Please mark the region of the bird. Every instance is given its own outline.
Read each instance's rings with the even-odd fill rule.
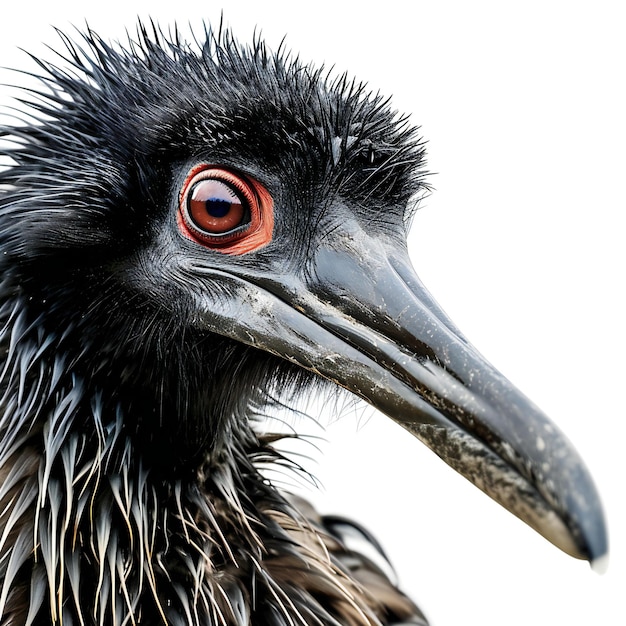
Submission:
[[[398,586],[387,568],[385,552],[363,524],[319,513],[307,502],[278,487],[263,470],[304,471],[277,445],[285,435],[265,431],[264,415],[303,396],[349,392],[397,422],[480,489],[572,557],[599,563],[609,550],[602,506],[589,471],[563,433],[471,345],[422,284],[409,259],[405,238],[422,196],[430,191],[424,141],[415,125],[365,84],[304,63],[281,47],[273,53],[257,35],[247,47],[222,25],[187,43],[178,30],[141,23],[124,44],[108,42],[89,28],[73,37],[59,31],[63,46],[54,63],[34,56],[39,86],[23,94],[19,120],[2,128],[0,191],[0,618],[1,626],[162,624],[174,626],[427,625],[425,615]]]

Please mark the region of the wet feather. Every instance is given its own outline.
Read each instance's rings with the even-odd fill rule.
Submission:
[[[109,44],[90,31],[77,41],[60,33],[65,47],[56,64],[37,59],[41,88],[25,97],[29,107],[20,125],[1,130],[8,165],[0,174],[0,351],[3,361],[0,377],[0,622],[3,626],[149,624],[238,626],[251,623],[294,626],[314,624],[352,626],[423,622],[418,609],[369,563],[349,551],[321,518],[301,513],[259,470],[270,463],[297,470],[297,465],[272,449],[277,436],[259,436],[252,426],[275,397],[288,397],[297,386],[320,387],[319,380],[274,357],[217,336],[204,336],[186,324],[186,312],[175,294],[193,286],[180,283],[166,300],[150,293],[153,267],[130,265],[154,228],[140,209],[149,205],[157,215],[165,212],[163,181],[175,179],[174,168],[192,155],[205,154],[207,141],[218,153],[250,155],[252,137],[265,128],[264,167],[300,169],[315,173],[307,193],[321,183],[375,205],[377,197],[403,213],[411,195],[424,187],[422,172],[423,147],[414,129],[390,110],[387,101],[344,77],[334,80],[279,51],[275,56],[258,40],[249,48],[239,46],[228,32],[210,33],[200,50],[140,25],[137,38],[125,48]],[[365,176],[349,165],[357,161],[369,164]],[[372,220],[387,219],[373,210]]]

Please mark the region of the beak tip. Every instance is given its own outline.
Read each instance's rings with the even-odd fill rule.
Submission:
[[[604,510],[599,493],[590,474],[580,458],[578,458],[577,471],[570,473],[574,480],[568,486],[564,487],[564,491],[569,492],[570,497],[566,499],[567,503],[566,508],[569,515],[569,526],[573,533],[574,539],[582,553],[581,557],[589,562],[593,570],[600,573],[604,572],[608,565],[609,545],[607,524]],[[568,458],[575,458],[576,453],[573,449]]]
[[[608,552],[605,551],[601,556],[592,559],[590,562],[591,567],[594,572],[600,575],[604,575],[608,570],[610,558]]]
[[[587,544],[588,550],[588,560],[594,572],[604,574],[607,570],[609,563],[609,556],[607,532],[605,523],[602,517],[595,527],[596,531],[589,539]]]

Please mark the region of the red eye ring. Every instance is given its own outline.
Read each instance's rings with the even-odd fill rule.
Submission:
[[[230,254],[243,254],[260,248],[271,241],[273,232],[273,203],[269,192],[257,181],[240,173],[216,165],[200,164],[190,170],[182,186],[177,217],[178,226],[184,236],[206,247]]]

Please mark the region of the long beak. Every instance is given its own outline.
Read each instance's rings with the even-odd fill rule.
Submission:
[[[221,291],[219,313],[214,300],[207,304],[210,329],[283,357],[350,390],[402,425],[466,478],[561,549],[574,557],[594,561],[607,553],[607,539],[601,504],[594,483],[575,449],[554,424],[469,344],[421,284],[403,250],[355,230],[352,236],[319,247],[309,267],[298,276],[265,272],[251,277],[253,270],[219,275],[226,291]],[[224,304],[224,292],[232,294],[232,307]]]

